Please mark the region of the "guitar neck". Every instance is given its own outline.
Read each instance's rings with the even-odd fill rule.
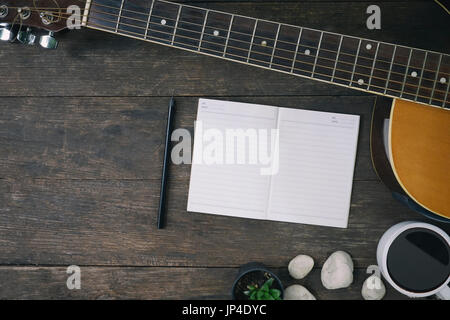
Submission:
[[[360,38],[237,15],[159,0],[87,0],[83,23],[87,27],[221,58],[286,73],[373,93],[416,102],[436,107],[450,108],[449,82],[450,66],[450,55]]]

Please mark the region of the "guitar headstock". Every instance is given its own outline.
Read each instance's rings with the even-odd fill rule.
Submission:
[[[11,41],[17,40],[23,43],[30,44],[34,44],[36,37],[33,32],[32,28],[40,29],[49,32],[47,35],[41,36],[39,42],[43,47],[50,48],[56,48],[57,42],[53,37],[53,33],[66,29],[79,29],[82,20],[82,16],[86,0],[0,0],[0,40]]]

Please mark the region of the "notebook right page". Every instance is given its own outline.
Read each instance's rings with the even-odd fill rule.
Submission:
[[[280,108],[278,125],[279,131],[279,170],[277,174],[272,176],[268,214],[268,219],[274,220],[346,228],[348,220],[359,127],[359,116],[324,112]]]

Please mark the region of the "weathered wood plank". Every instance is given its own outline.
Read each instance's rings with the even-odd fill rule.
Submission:
[[[65,267],[0,267],[0,299],[7,299],[230,299],[230,294],[232,283],[238,272],[238,268],[166,268],[152,267],[146,268],[124,267],[81,267],[81,290],[69,290],[66,286],[67,275]],[[315,269],[303,280],[294,280],[288,275],[287,268],[279,268],[275,270],[286,287],[292,284],[301,284],[305,286],[319,299],[332,299],[347,300],[362,299],[361,292],[362,283],[368,276],[364,269],[356,269],[354,273],[354,282],[349,288],[336,290],[326,290],[320,282],[320,269]],[[408,299],[386,284],[387,288],[385,299]]]
[[[228,2],[251,3],[259,4],[267,2],[272,2],[270,3],[278,2],[282,3],[297,2],[328,2],[331,0],[226,0]],[[170,0],[173,2],[188,4],[205,3],[223,3],[224,0],[178,0],[174,1]],[[351,0],[353,1],[345,0],[334,0],[333,2],[339,2],[343,3],[354,2],[367,2],[367,0]],[[405,0],[380,0],[375,3],[397,2],[401,2]],[[429,0],[413,0],[410,2],[424,2]]]
[[[167,107],[169,98],[2,98],[0,109],[0,177],[21,177],[72,179],[160,179],[162,162]],[[371,165],[369,143],[370,121],[374,97],[346,97],[264,97],[256,98],[246,97],[226,98],[231,100],[280,106],[356,114],[361,115],[361,123],[355,180],[377,179]],[[176,98],[177,106],[175,128],[187,128],[193,135],[193,127],[197,109],[198,98]],[[182,165],[173,167],[172,176],[188,177],[190,173],[190,166]]]
[[[0,96],[131,96],[170,95],[173,89],[179,95],[201,96],[208,95],[222,96],[231,95],[360,95],[364,93],[348,89],[225,61],[148,43],[91,30],[81,30],[60,35],[61,45],[56,51],[43,51],[38,48],[0,43],[0,68],[5,76],[0,84]],[[368,30],[365,25],[367,15],[365,11],[370,2],[329,2],[251,3],[205,3],[206,7],[288,23],[392,42],[435,50],[448,50],[449,40],[446,33],[434,30],[448,30],[450,26],[447,16],[441,8],[432,2],[381,2],[382,16],[382,30]]]
[[[155,229],[159,190],[159,180],[86,180],[0,179],[0,264],[31,264],[161,266],[194,266],[235,267],[253,260],[262,262],[275,267],[285,266],[293,256],[302,253],[314,256],[319,267],[331,252],[339,249],[348,251],[354,258],[357,267],[365,267],[375,263],[376,248],[378,240],[386,229],[397,222],[412,219],[425,220],[418,214],[414,213],[393,199],[381,183],[374,181],[355,181],[354,185],[348,229],[343,229],[278,222],[254,220],[186,212],[189,178],[180,176],[169,180],[167,227],[162,230]]]

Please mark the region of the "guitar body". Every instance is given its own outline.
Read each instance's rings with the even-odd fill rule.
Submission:
[[[422,210],[437,215],[442,220],[450,219],[450,111],[437,108],[432,108],[416,103],[396,99],[392,100],[383,98],[375,106],[372,122],[371,149],[374,167],[381,179],[394,193],[408,198],[414,205],[422,207]],[[389,147],[389,160],[384,149],[381,144],[382,138],[382,122],[386,118],[390,118],[388,143]]]

